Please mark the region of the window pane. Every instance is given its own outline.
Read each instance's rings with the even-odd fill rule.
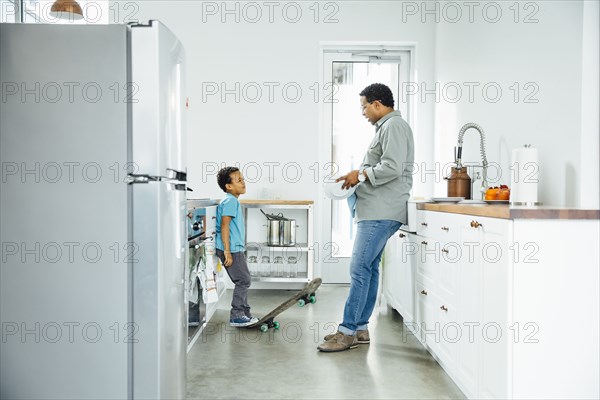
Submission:
[[[365,152],[374,135],[374,127],[362,116],[359,93],[367,86],[373,83],[384,83],[392,90],[398,108],[399,68],[398,64],[373,64],[365,62],[333,62],[333,76],[335,92],[332,114],[332,160],[334,165],[338,166],[337,175],[342,175],[359,167],[362,162]],[[355,228],[346,201],[332,201],[332,241],[339,246],[338,257],[351,257]]]

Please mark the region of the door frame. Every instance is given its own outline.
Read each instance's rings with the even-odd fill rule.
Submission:
[[[334,275],[326,264],[332,262],[331,253],[331,200],[325,196],[321,176],[325,165],[331,162],[332,152],[332,132],[330,123],[332,109],[331,102],[321,101],[319,105],[318,163],[321,174],[319,178],[317,192],[320,205],[316,211],[317,221],[322,221],[316,232],[317,241],[315,245],[317,251],[315,255],[315,276],[321,276],[324,283],[335,283],[346,284],[350,283],[349,263],[342,264],[340,269]],[[340,57],[334,61],[350,61],[349,53],[364,52],[376,52],[384,49],[394,51],[408,51],[410,56],[409,67],[409,81],[416,82],[416,64],[417,42],[321,42],[319,46],[319,87],[323,90],[328,89],[326,79],[331,75],[324,70],[335,60],[330,59],[331,55],[338,53]],[[407,121],[416,129],[416,101],[408,105]],[[358,60],[359,56],[354,55],[351,60]],[[327,95],[322,97],[327,100]]]

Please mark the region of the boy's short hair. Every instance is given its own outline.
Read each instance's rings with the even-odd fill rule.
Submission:
[[[239,171],[239,168],[229,166],[231,167],[225,167],[220,170],[217,175],[217,181],[220,188],[226,193],[227,193],[226,185],[232,183],[231,174]]]
[[[375,83],[368,86],[362,90],[359,95],[365,97],[367,102],[370,103],[377,100],[381,102],[385,106],[394,108],[394,103],[393,94],[390,88],[383,84],[379,83]]]

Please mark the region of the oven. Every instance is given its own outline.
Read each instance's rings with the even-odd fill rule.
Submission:
[[[206,243],[214,241],[216,233],[215,229],[216,225],[216,216],[214,211],[217,203],[213,200],[203,199],[187,199],[187,227],[188,249],[188,268],[186,272],[185,282],[186,288],[186,298],[188,305],[188,339],[193,338],[197,330],[201,328],[206,321],[206,304],[204,300],[203,286],[200,281],[200,270],[206,258]]]

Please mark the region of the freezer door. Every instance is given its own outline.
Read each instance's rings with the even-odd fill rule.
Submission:
[[[151,21],[149,25],[134,25],[131,32],[132,50],[131,56],[132,84],[131,104],[132,108],[132,145],[133,159],[138,173],[159,176],[172,176],[172,170],[186,172],[185,152],[183,147],[186,143],[185,114],[187,99],[184,94],[184,52],[180,42],[164,25],[157,21]]]

